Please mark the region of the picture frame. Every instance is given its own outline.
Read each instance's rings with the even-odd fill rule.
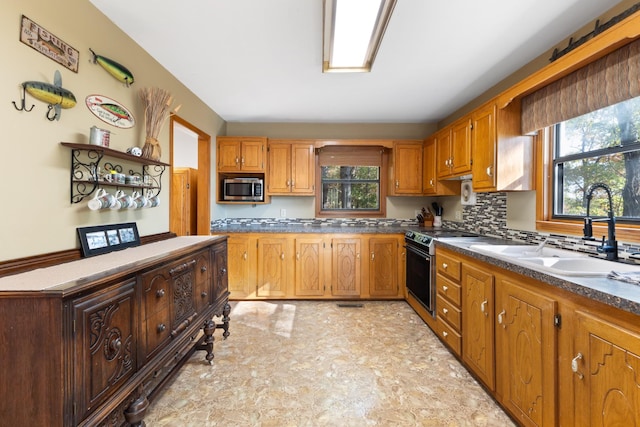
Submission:
[[[89,257],[140,245],[140,239],[136,222],[125,223],[84,227],[78,227],[77,231],[83,257]]]
[[[68,69],[76,73],[78,72],[79,58],[79,51],[68,44],[24,15],[21,16],[20,41],[25,44]]]

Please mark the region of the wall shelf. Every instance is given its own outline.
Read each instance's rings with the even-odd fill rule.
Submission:
[[[61,142],[61,145],[71,149],[70,194],[70,203],[79,203],[100,187],[110,187],[134,189],[140,189],[151,193],[150,196],[158,195],[161,190],[161,178],[166,168],[169,164],[115,150],[110,148],[96,145],[75,143]],[[142,185],[109,182],[102,179],[100,175],[112,170],[129,175],[140,176]],[[141,166],[140,170],[127,169],[120,163],[115,163],[114,159]]]

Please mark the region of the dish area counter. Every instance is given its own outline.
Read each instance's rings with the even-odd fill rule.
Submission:
[[[225,339],[229,334],[229,319],[226,236],[196,236],[175,238],[81,260],[0,278],[0,377],[0,411],[4,423],[10,425],[85,426],[108,425],[144,425],[143,419],[149,402],[195,350],[206,350],[205,361],[213,361],[213,332],[220,327]],[[222,316],[217,325],[213,316]]]

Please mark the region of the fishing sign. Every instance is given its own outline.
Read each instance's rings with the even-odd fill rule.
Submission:
[[[79,52],[75,49],[30,19],[23,15],[22,19],[20,35],[20,41],[74,72],[78,73],[79,56]]]
[[[112,99],[102,95],[90,95],[86,97],[86,104],[89,110],[97,117],[106,123],[122,129],[131,128],[135,125],[135,120],[133,114],[125,107],[123,105]]]

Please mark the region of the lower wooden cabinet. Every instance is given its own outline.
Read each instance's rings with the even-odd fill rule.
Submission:
[[[640,317],[635,315],[522,275],[502,269],[447,248],[438,248],[436,252],[437,278],[436,322],[427,322],[442,341],[450,347],[453,353],[460,357],[457,345],[462,342],[462,363],[484,385],[521,426],[589,426],[640,425]],[[458,271],[461,285],[461,312],[456,312],[457,284]],[[459,315],[463,320],[457,341],[455,325]]]
[[[346,234],[297,233],[232,233],[228,238],[229,291],[231,299],[242,299],[297,298],[314,299],[369,298],[402,299],[406,296],[404,273],[404,235],[398,235]]]

